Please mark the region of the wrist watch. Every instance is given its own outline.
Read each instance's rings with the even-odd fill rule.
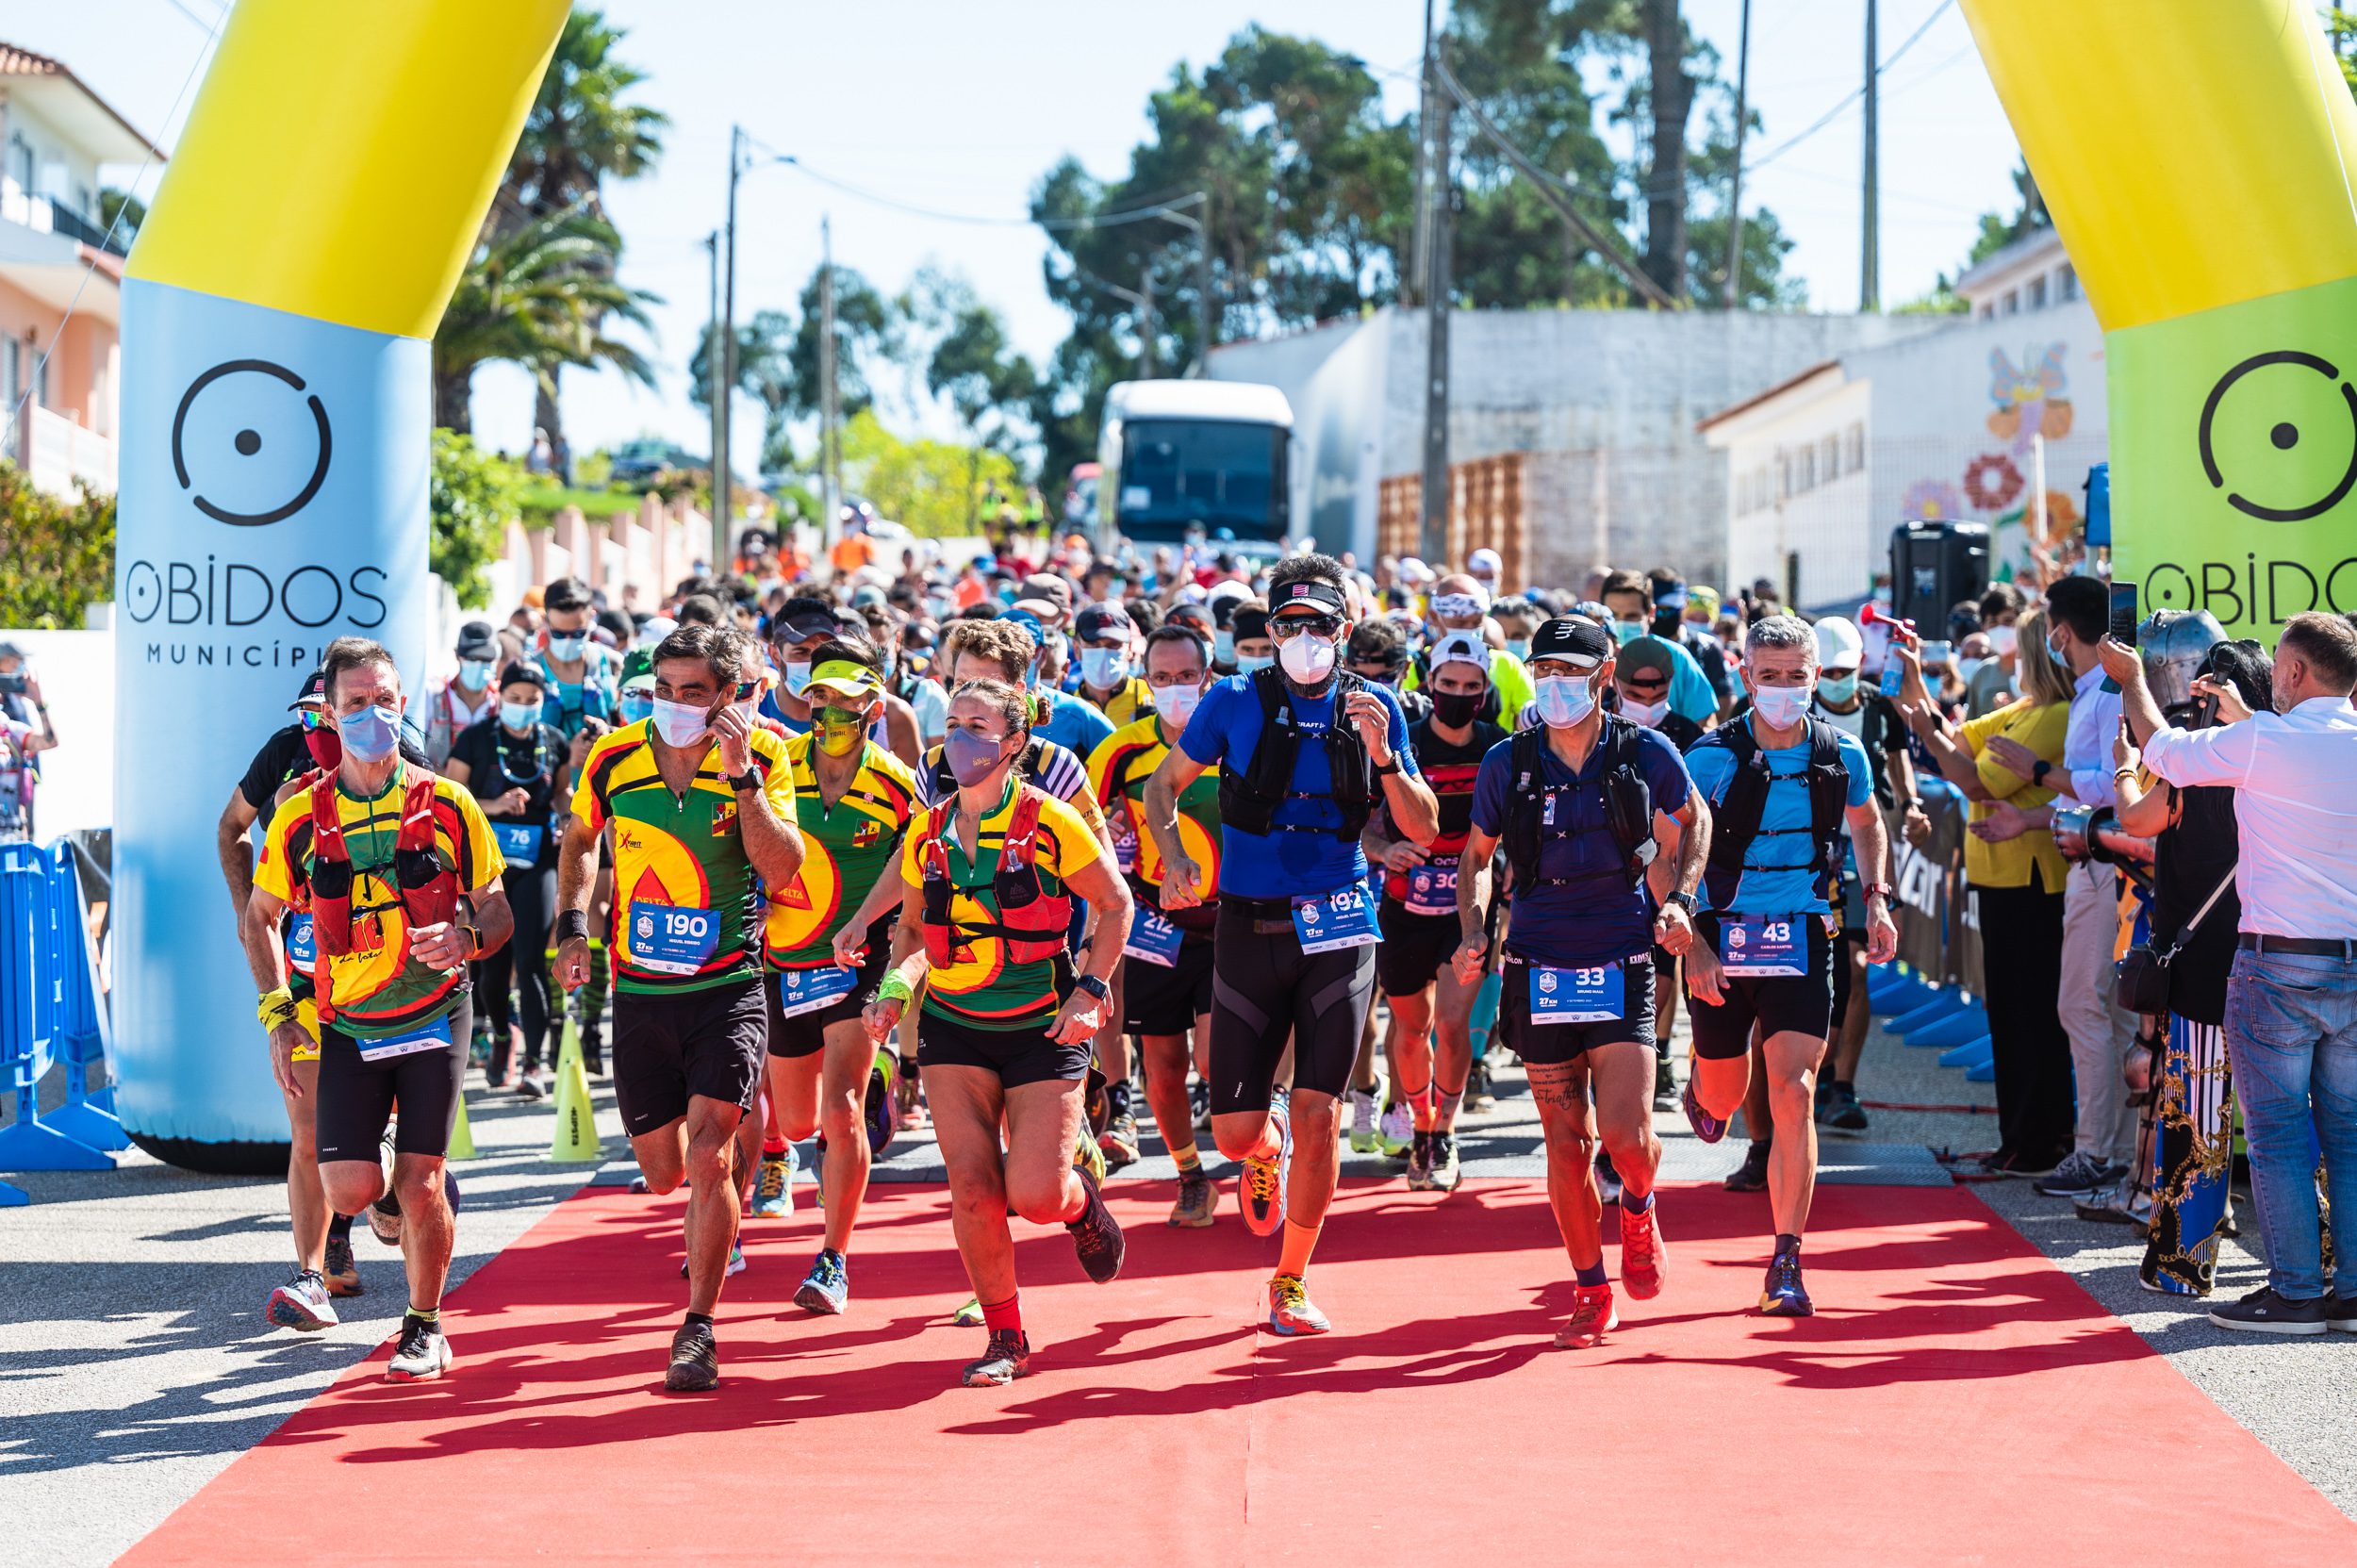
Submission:
[[[1402,767],[1397,758],[1395,757],[1388,763],[1375,766],[1373,771],[1377,777],[1395,775],[1402,772]]]
[[[1075,982],[1076,989],[1086,993],[1096,999],[1101,1001],[1107,999],[1110,990],[1108,982],[1101,978],[1094,975],[1082,974]]]
[[[750,771],[742,774],[729,776],[727,781],[733,792],[740,793],[759,789],[761,785],[758,776]]]
[[[2031,777],[2032,784],[2036,786],[2042,786],[2046,777],[2052,769],[2053,765],[2046,759],[2039,759],[2035,766]]]
[[[1690,916],[1695,912],[1698,906],[1698,900],[1695,894],[1683,891],[1675,891],[1667,897],[1665,903],[1681,908]]]
[[[1894,890],[1890,884],[1883,883],[1866,884],[1863,890],[1863,897],[1870,900],[1879,898],[1887,905],[1891,900]]]

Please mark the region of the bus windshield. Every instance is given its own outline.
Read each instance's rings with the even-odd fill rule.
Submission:
[[[1147,419],[1124,424],[1116,522],[1123,536],[1141,542],[1177,542],[1194,523],[1213,534],[1225,527],[1243,542],[1282,541],[1289,523],[1285,464],[1288,434],[1280,427],[1259,422]]]

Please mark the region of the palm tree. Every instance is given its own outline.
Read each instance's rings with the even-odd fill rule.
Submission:
[[[488,224],[496,237],[574,208],[602,221],[602,179],[635,177],[650,171],[661,156],[668,116],[654,108],[621,101],[647,74],[614,57],[626,30],[609,25],[602,11],[580,8],[569,14],[497,195]],[[562,425],[557,395],[557,376],[564,364],[602,363],[563,357],[536,364],[536,423],[562,445]],[[619,246],[590,262],[610,282]]]
[[[432,346],[436,424],[461,433],[471,432],[470,381],[477,365],[498,359],[530,367],[541,392],[552,396],[554,374],[559,367],[609,365],[645,385],[653,386],[652,369],[635,348],[606,335],[608,317],[648,328],[645,307],[655,296],[621,286],[612,275],[618,237],[607,223],[575,207],[531,221],[502,234],[487,232],[457,285]]]

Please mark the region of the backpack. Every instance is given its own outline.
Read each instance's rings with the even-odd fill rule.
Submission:
[[[1292,782],[1302,734],[1280,671],[1272,667],[1254,673],[1252,688],[1261,707],[1262,726],[1247,767],[1221,769],[1219,802],[1223,825],[1261,837],[1275,831],[1274,813],[1292,794]],[[1347,696],[1367,688],[1367,683],[1349,671],[1338,669],[1333,677],[1334,717],[1324,735],[1334,802],[1343,813],[1343,823],[1330,831],[1342,841],[1355,844],[1365,828],[1376,801],[1376,782],[1365,744],[1343,712]]]
[[[1006,959],[1012,963],[1037,963],[1063,955],[1074,906],[1069,893],[1047,894],[1035,862],[1038,823],[1045,794],[1029,783],[1019,783],[1017,799],[1001,845],[992,890],[999,916],[996,922],[961,928],[949,916],[956,890],[950,879],[944,837],[957,806],[954,797],[930,809],[920,860],[924,906],[923,933],[929,961],[935,966],[950,966],[974,938],[995,936],[1006,943]]]
[[[1657,850],[1653,834],[1652,796],[1640,767],[1639,725],[1607,714],[1596,746],[1603,754],[1601,781],[1607,825],[1622,853],[1624,872],[1632,887],[1641,881]],[[1510,741],[1509,768],[1513,781],[1503,847],[1518,889],[1563,881],[1541,877],[1539,870],[1546,802],[1554,797],[1582,787],[1575,784],[1547,785],[1541,783],[1546,731],[1541,726],[1519,730]],[[1566,824],[1544,836],[1566,837],[1574,831]]]
[[[337,775],[323,768],[313,774],[308,790],[312,827],[308,881],[315,938],[314,978],[321,1020],[333,1020],[329,977],[331,959],[353,951],[352,862],[337,801]],[[455,916],[459,889],[455,875],[440,855],[436,843],[436,774],[420,769],[404,787],[392,868],[408,927],[445,923]]]
[[[1744,718],[1712,730],[1696,747],[1722,745],[1735,755],[1735,771],[1715,812],[1705,884],[1709,908],[1723,909],[1732,901],[1742,873],[1744,855],[1757,838],[1805,834],[1811,839],[1811,857],[1805,867],[1821,894],[1838,860],[1849,783],[1848,769],[1841,761],[1838,730],[1811,715],[1805,722],[1809,758],[1803,777],[1810,796],[1810,825],[1805,829],[1765,830],[1761,827],[1771,784],[1767,756]]]

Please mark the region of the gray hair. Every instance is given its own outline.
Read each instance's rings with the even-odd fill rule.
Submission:
[[[1799,648],[1805,652],[1811,666],[1817,663],[1818,645],[1814,630],[1796,615],[1776,614],[1766,617],[1750,626],[1744,641],[1744,654],[1746,658],[1755,650],[1773,648]]]

